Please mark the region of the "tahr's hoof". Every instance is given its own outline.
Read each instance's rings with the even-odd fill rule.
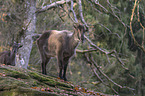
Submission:
[[[65,79],[64,77],[64,81],[67,81],[66,77]]]

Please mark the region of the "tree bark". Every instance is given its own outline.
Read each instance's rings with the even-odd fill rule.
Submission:
[[[24,25],[27,26],[27,24],[29,24],[24,35],[25,36],[23,36],[19,39],[21,39],[21,44],[23,44],[23,47],[19,49],[18,54],[19,54],[17,58],[18,59],[20,59],[18,60],[16,60],[16,66],[24,68],[28,69],[27,68],[29,61],[29,59],[32,47],[33,42],[32,35],[35,31],[36,27],[36,13],[35,15],[36,9],[36,1],[34,0],[28,0],[26,1],[27,9],[26,13],[27,17],[27,19],[28,20],[24,21]],[[20,60],[20,62],[18,61]]]

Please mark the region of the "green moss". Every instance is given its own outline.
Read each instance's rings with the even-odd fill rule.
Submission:
[[[33,72],[29,72],[30,77],[34,78],[35,79],[39,80],[39,81],[54,87],[57,86],[61,86],[69,88],[73,88],[71,85],[61,82],[56,81],[56,79],[51,79],[38,74]]]
[[[0,72],[5,74],[6,75],[11,77],[25,79],[29,79],[30,77],[29,76],[24,73],[26,72],[19,72],[23,70],[18,69],[20,70],[18,70],[10,69],[6,67],[4,67],[0,69],[2,70]]]
[[[14,79],[16,78],[6,77],[0,77],[0,82],[1,80],[0,84],[1,88],[0,86],[0,90],[9,89],[14,88],[20,86],[27,87],[31,87],[27,84],[25,84],[25,82],[20,80]]]
[[[56,87],[56,83],[53,79],[49,79],[38,74],[33,72],[29,72],[30,77],[34,78],[32,79],[37,79],[39,81],[54,87],[55,85]]]
[[[0,92],[0,96],[38,96],[36,95],[41,96],[60,96],[56,93],[52,93],[44,92],[36,90],[29,88],[24,88],[20,87],[18,88],[6,91]]]
[[[24,74],[24,73],[16,71],[12,71],[11,69],[10,73],[7,73],[6,75],[11,77],[24,79],[29,79],[30,77],[29,76]]]
[[[74,89],[72,85],[62,81],[56,78],[49,76],[41,74],[40,73],[25,69],[17,68],[18,67],[4,66],[0,66],[0,96],[34,96],[38,95],[47,96],[62,96],[66,94],[66,95],[70,95],[77,96],[77,93],[72,89]],[[47,90],[41,91],[42,87],[43,89],[47,88],[46,89],[48,88],[50,90]]]

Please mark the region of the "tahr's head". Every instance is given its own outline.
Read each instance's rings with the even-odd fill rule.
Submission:
[[[15,53],[16,53],[20,47],[21,48],[23,45],[22,44],[14,42],[12,46],[13,49],[11,50]]]
[[[85,41],[84,40],[84,35],[87,30],[85,26],[85,25],[77,23],[78,24],[74,24],[75,31],[76,30],[78,33],[78,37],[81,42]]]

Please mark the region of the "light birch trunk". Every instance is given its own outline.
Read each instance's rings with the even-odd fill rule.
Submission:
[[[29,26],[28,26],[26,31],[25,36],[21,37],[21,44],[23,44],[23,47],[19,49],[18,54],[20,54],[16,56],[18,56],[16,60],[16,66],[24,68],[28,69],[27,68],[29,61],[29,59],[32,47],[33,42],[32,35],[35,31],[36,27],[36,13],[35,15],[36,9],[36,0],[27,0],[26,3],[28,7],[27,8],[26,16],[27,14],[27,19],[28,20],[24,21],[26,27],[29,22],[30,22]]]

